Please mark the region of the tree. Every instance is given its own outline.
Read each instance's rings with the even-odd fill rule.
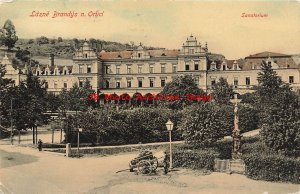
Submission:
[[[263,63],[262,68],[262,72],[259,73],[258,79],[259,85],[257,90],[258,100],[257,104],[260,108],[260,119],[262,125],[261,132],[262,139],[269,149],[281,153],[288,155],[295,156],[300,156],[300,113],[299,102],[297,97],[288,84],[284,83],[281,79],[272,68],[271,64]]]
[[[199,89],[191,75],[186,75],[182,76],[179,76],[172,81],[166,84],[163,90],[160,94],[160,95],[173,97],[177,96],[180,98],[174,99],[159,101],[160,103],[165,104],[170,108],[174,109],[178,109],[182,108],[184,104],[189,105],[196,101],[188,99],[186,95],[203,95],[206,93],[201,89]]]
[[[28,42],[28,44],[33,44],[34,42],[34,40],[33,39],[29,39]]]
[[[83,87],[79,87],[77,83],[74,84],[72,88],[68,91],[64,90],[60,93],[59,97],[62,104],[61,105],[62,108],[64,109],[76,111],[82,111],[87,110],[88,106],[96,107],[97,102],[89,100],[89,95],[90,95],[96,92],[92,89],[89,81],[86,81]]]
[[[0,103],[0,125],[5,126],[9,126],[10,112],[9,113],[10,107],[9,109],[10,105],[9,99],[11,99],[12,95],[9,94],[11,93],[10,91],[12,88],[12,84],[11,86],[12,80],[10,79],[4,78],[5,72],[6,74],[5,66],[0,63]]]
[[[57,97],[56,95],[51,93],[47,93],[46,98],[47,105],[47,109],[48,111],[52,111],[54,112],[58,110],[61,106],[61,102],[62,103],[58,95]]]
[[[21,129],[25,129],[30,128],[33,130],[33,144],[35,144],[37,139],[37,126],[40,124],[46,123],[49,117],[43,114],[47,111],[46,89],[44,86],[44,82],[41,82],[35,75],[34,77],[31,72],[27,76],[26,82],[22,82],[18,88],[17,94],[15,98],[14,110],[17,112],[15,124],[16,124],[17,128]]]
[[[217,83],[212,86],[213,93],[212,91],[213,98],[217,103],[224,104],[230,104],[230,99],[232,99],[234,93],[232,87],[228,83],[222,76]]]
[[[15,55],[17,59],[21,60],[23,62],[29,62],[30,58],[30,52],[27,50],[18,50]]]
[[[259,126],[259,119],[258,110],[254,109],[256,108],[250,104],[246,103],[241,103],[240,102],[238,111],[239,123],[239,127],[242,133],[257,129]]]
[[[217,140],[223,139],[225,135],[230,135],[233,128],[233,120],[234,116],[232,111],[233,107],[229,105],[224,105],[218,104],[214,102],[210,102],[208,103],[202,103],[199,105],[193,105],[188,108],[182,120],[183,122],[179,125],[179,129],[182,131],[185,141],[189,144],[199,147],[206,147],[213,146]]]
[[[0,33],[0,43],[6,46],[7,46],[8,50],[12,50],[10,49],[13,48],[15,44],[18,39],[18,36],[16,36],[16,32],[15,27],[10,19],[6,20],[2,29]]]
[[[42,44],[48,44],[49,43],[49,39],[47,37],[43,36],[42,36],[38,38],[36,38],[37,45],[38,43],[39,45]]]

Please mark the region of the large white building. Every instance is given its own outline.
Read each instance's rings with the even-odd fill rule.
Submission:
[[[190,35],[183,44],[180,50],[167,50],[163,49],[155,50],[147,50],[140,44],[136,50],[129,50],[117,52],[107,52],[103,51],[96,53],[86,41],[80,49],[76,51],[71,63],[67,65],[57,64],[53,55],[50,55],[48,65],[39,65],[32,68],[33,74],[46,81],[46,86],[49,92],[59,93],[63,88],[69,89],[76,83],[81,87],[88,80],[91,84],[93,89],[110,94],[115,93],[119,95],[126,93],[132,96],[134,93],[138,92],[144,95],[149,93],[154,94],[158,94],[166,84],[178,75],[187,74],[192,75],[197,85],[204,90],[209,92],[213,84],[217,82],[220,77],[227,79],[228,83],[234,86],[234,90],[239,93],[252,92],[252,87],[258,85],[257,76],[263,61],[270,63],[279,76],[281,76],[283,81],[290,83],[294,89],[300,89],[300,64],[297,64],[291,55],[282,54],[270,52],[264,52],[248,56],[243,60],[228,60],[223,57],[218,56],[209,52],[207,44],[202,45],[194,36]],[[27,67],[20,69],[13,68],[12,64],[8,57],[5,55],[1,63],[6,65],[6,73],[5,77],[13,79],[16,85],[25,79],[28,72]]]

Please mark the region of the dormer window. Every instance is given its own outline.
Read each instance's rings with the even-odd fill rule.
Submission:
[[[141,53],[138,53],[138,58],[141,58]]]
[[[37,74],[38,77],[40,75],[40,71],[37,71],[36,75]]]
[[[237,70],[237,64],[234,65],[234,70]]]
[[[223,65],[223,70],[226,70],[226,65]]]
[[[67,73],[67,70],[64,70],[64,75],[68,74]]]

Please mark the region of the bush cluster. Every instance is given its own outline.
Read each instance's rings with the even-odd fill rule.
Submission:
[[[300,170],[299,172],[300,166],[300,160],[298,159],[281,155],[274,151],[271,151],[259,137],[250,137],[242,140],[242,153],[243,153],[242,157],[245,163],[246,167],[246,175],[250,178],[258,180],[277,181],[291,182],[296,183],[300,183]]]
[[[178,167],[196,169],[200,169],[213,170],[214,166],[214,159],[218,157],[219,155],[217,152],[212,149],[207,149],[203,150],[197,149],[193,149],[190,147],[183,146],[179,146],[175,148],[174,148],[172,152],[173,154],[173,167]]]
[[[182,114],[180,111],[165,109],[139,108],[141,109],[114,111],[105,112],[105,110],[89,111],[81,113],[76,117],[70,117],[67,119],[65,128],[66,132],[66,142],[71,143],[75,143],[77,140],[77,133],[75,129],[77,126],[83,128],[83,131],[80,135],[80,141],[83,143],[94,143],[100,145],[116,145],[129,144],[144,143],[168,141],[168,132],[165,123],[170,119],[175,124],[172,133],[172,140],[182,140],[181,134],[177,129],[177,123],[181,121]]]
[[[254,152],[250,154],[243,155],[243,159],[245,163],[246,167],[246,175],[250,178],[259,180],[276,181],[282,181],[296,183],[300,183],[300,159],[290,158],[284,156],[276,154],[269,154]]]

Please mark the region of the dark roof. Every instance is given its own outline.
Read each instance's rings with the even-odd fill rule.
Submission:
[[[135,51],[129,51],[111,52],[103,52],[103,51],[98,53],[98,57],[103,60],[118,59],[122,58],[123,59],[131,59],[131,57],[134,52]],[[150,55],[151,58],[162,57],[177,57],[179,54],[179,50],[165,50],[162,49],[158,50],[149,50],[145,51]]]
[[[291,55],[289,55],[278,53],[266,51],[264,52],[263,52],[247,56],[246,58],[245,56],[245,59],[250,58],[261,58],[276,57],[291,57]]]

